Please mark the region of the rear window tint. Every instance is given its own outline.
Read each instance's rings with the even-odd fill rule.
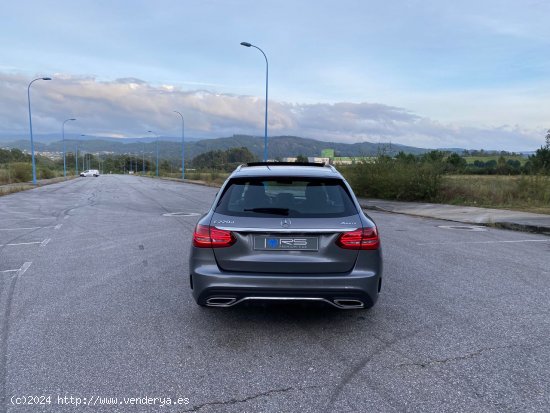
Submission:
[[[342,217],[354,215],[357,211],[342,180],[338,179],[321,179],[297,177],[295,178],[240,178],[232,179],[226,187],[215,209],[217,213],[233,216],[261,216],[316,217]]]

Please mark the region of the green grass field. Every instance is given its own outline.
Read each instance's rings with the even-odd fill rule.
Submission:
[[[490,156],[465,156],[464,158],[468,164],[472,164],[476,161],[487,162],[493,160],[498,162],[498,160],[500,156],[498,155],[494,155]],[[522,163],[520,164],[523,165],[527,162],[528,158],[520,155],[516,156],[505,156],[503,157],[507,160],[518,160]]]

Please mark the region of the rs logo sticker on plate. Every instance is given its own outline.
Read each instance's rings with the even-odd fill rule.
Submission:
[[[254,239],[254,250],[295,250],[318,251],[318,237],[284,237],[256,236]]]

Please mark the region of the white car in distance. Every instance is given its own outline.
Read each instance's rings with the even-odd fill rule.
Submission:
[[[87,170],[80,173],[80,176],[83,177],[87,177],[91,176],[95,177],[99,177],[99,171],[94,169],[90,170]]]

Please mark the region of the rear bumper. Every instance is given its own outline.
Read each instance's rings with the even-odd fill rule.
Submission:
[[[191,274],[191,283],[195,300],[202,305],[207,305],[209,299],[217,297],[233,298],[231,305],[251,299],[256,300],[264,299],[269,300],[278,299],[324,301],[342,309],[337,303],[341,300],[355,300],[363,302],[363,306],[354,308],[371,308],[376,302],[378,297],[381,277],[381,264],[376,271],[368,271],[355,269],[349,273],[343,274],[324,274],[320,275],[310,274],[306,275],[278,274],[264,273],[260,274],[246,273],[223,272],[215,264],[195,267]]]

